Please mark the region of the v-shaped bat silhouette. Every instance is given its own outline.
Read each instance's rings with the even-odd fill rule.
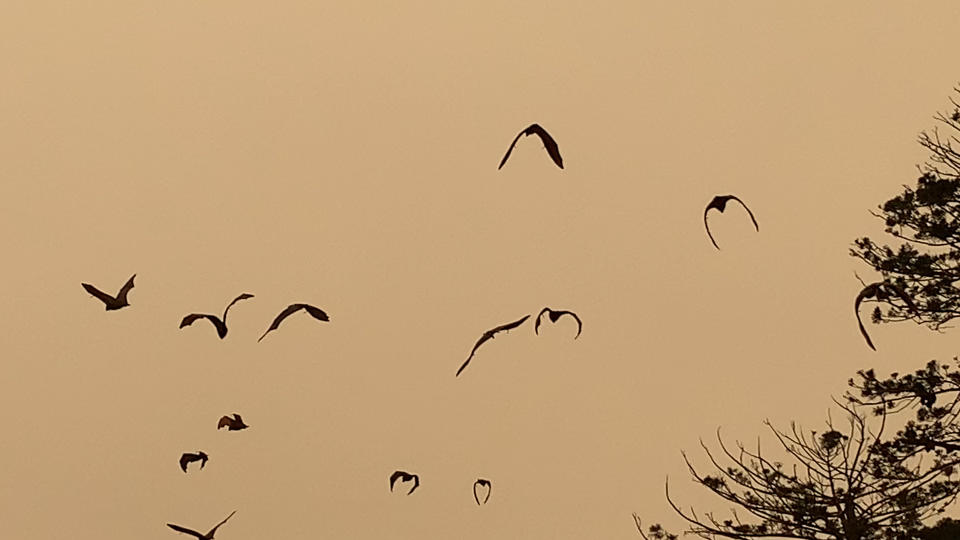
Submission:
[[[485,504],[489,499],[492,490],[490,481],[482,478],[476,480],[473,487],[473,491],[476,501],[478,505]],[[478,493],[478,488],[485,489],[486,493],[482,504]]]
[[[703,217],[706,230],[711,241],[718,250],[720,249],[713,237],[707,222],[707,215],[710,209],[716,209],[723,214],[726,205],[729,200],[735,200],[745,208],[749,215],[757,231],[759,231],[758,225],[751,210],[737,197],[733,195],[718,195],[713,198],[704,211],[704,217]]]
[[[390,490],[393,491],[394,485],[398,479],[402,482],[406,482],[413,480],[413,485],[409,490],[407,495],[413,494],[411,493],[418,488],[420,484],[418,475],[397,470],[390,477]]]
[[[539,136],[543,143],[550,157],[559,168],[563,169],[563,161],[559,151],[558,146],[554,139],[538,124],[534,123],[519,133],[510,145],[507,151],[499,165],[498,170],[503,167],[521,136],[527,136],[535,134]]]
[[[204,451],[198,451],[198,453],[183,453],[179,461],[180,466],[185,474],[187,471],[187,465],[192,462],[201,461],[200,467],[202,470],[209,457]]]
[[[221,526],[237,512],[234,511],[222,521],[215,526],[205,534],[202,534],[194,530],[177,525],[168,523],[167,526],[176,531],[194,536],[200,540],[213,540],[214,535],[219,527]]]
[[[250,427],[245,424],[239,414],[234,413],[232,418],[226,415],[221,417],[218,423],[218,430],[224,427],[227,427],[229,431],[241,430]]]
[[[121,288],[115,297],[101,291],[92,285],[85,283],[80,284],[86,291],[104,303],[106,311],[116,310],[129,305],[127,298],[129,292],[134,286],[134,279],[137,274],[133,274]]]
[[[292,304],[282,311],[274,320],[270,326],[258,340],[259,343],[269,332],[277,329],[283,320],[292,314],[298,311],[303,310],[307,311],[314,318],[325,322],[329,322],[329,316],[321,309],[308,304],[300,303],[296,304]]]
[[[494,338],[497,333],[511,330],[518,327],[531,316],[527,315],[516,321],[499,326],[490,330],[486,331],[476,343],[473,348],[469,356],[466,360],[460,367],[456,373],[457,377],[465,369],[472,359],[477,349],[484,343],[489,340]]]
[[[574,312],[563,310],[553,310],[548,307],[544,307],[539,314],[535,322],[535,334],[538,334],[538,329],[541,323],[541,319],[544,314],[547,313],[549,318],[552,323],[555,323],[561,316],[566,315],[572,316],[576,321],[578,325],[578,331],[574,339],[578,338],[582,330],[582,322],[578,316]]]
[[[914,313],[919,314],[917,307],[910,297],[899,287],[889,282],[875,282],[864,287],[858,295],[855,301],[855,311],[857,318],[860,331],[870,348],[876,350],[862,322],[859,311],[860,304],[863,300],[875,298],[882,301],[887,299],[892,294],[896,294],[901,298]]]
[[[192,324],[195,321],[202,318],[210,321],[214,326],[220,339],[224,339],[227,334],[228,330],[226,323],[227,314],[230,308],[238,301],[255,297],[248,293],[243,293],[234,299],[225,309],[221,319],[212,314],[201,314],[195,313],[185,316],[182,320],[179,327],[181,329]]]

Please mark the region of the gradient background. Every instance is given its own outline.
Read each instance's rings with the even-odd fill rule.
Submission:
[[[854,237],[883,231],[868,211],[913,183],[926,153],[915,141],[957,85],[956,3],[805,2],[802,7],[776,2],[472,2],[270,2],[203,0],[6,2],[0,21],[0,225],[7,290],[0,305],[5,331],[0,389],[0,522],[8,539],[176,538],[166,521],[205,530],[236,509],[217,539],[294,538],[637,538],[630,512],[675,528],[680,524],[662,498],[667,474],[679,501],[708,511],[726,508],[688,480],[679,450],[704,463],[697,441],[722,425],[726,436],[755,441],[763,419],[821,429],[830,403],[858,368],[907,371],[955,354],[954,337],[909,324],[868,326],[879,352],[869,351],[858,331],[851,304],[870,271],[847,254]],[[530,324],[484,345],[460,379],[453,375],[483,331],[545,307],[576,310],[585,322],[580,340],[568,318],[534,336]],[[558,140],[567,169],[556,169],[536,139],[522,138],[503,171],[495,168],[515,133],[534,121]],[[701,213],[714,194],[736,193],[755,211],[760,233],[737,205],[710,218],[721,252],[710,246]],[[178,331],[179,318],[192,311],[217,313],[241,291],[257,297],[234,306],[223,342],[205,320]],[[85,281],[113,293],[135,272],[132,307],[109,313],[79,287]],[[283,306],[311,302],[332,315],[327,325],[299,313],[259,344],[255,341]],[[419,473],[423,485],[412,497],[388,492],[387,477],[397,468]],[[183,474],[176,463],[182,451],[209,452],[207,469]],[[242,432],[215,431],[217,418],[237,411],[252,427]],[[490,503],[478,508],[470,490],[478,475],[493,481]]]

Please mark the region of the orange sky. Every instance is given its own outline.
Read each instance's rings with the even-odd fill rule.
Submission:
[[[707,510],[725,510],[688,480],[679,450],[702,462],[697,443],[721,426],[728,437],[754,440],[765,417],[782,426],[794,419],[819,430],[829,405],[858,368],[906,371],[955,355],[953,332],[938,334],[911,324],[868,326],[878,351],[868,350],[857,330],[851,303],[870,272],[847,254],[853,238],[883,231],[868,211],[914,182],[925,153],[915,141],[958,84],[954,39],[960,8],[956,2],[899,3],[643,2],[406,2],[396,3],[203,1],[39,2],[6,5],[0,24],[0,234],[8,292],[0,307],[6,333],[0,391],[1,522],[9,539],[177,538],[167,521],[205,531],[235,509],[217,540],[268,538],[637,538],[630,512],[678,528],[662,496],[667,474],[680,501]],[[453,375],[483,331],[547,307],[575,310],[585,323],[579,340],[569,319],[533,332],[531,323],[484,345],[459,379]],[[556,137],[566,169],[555,168],[535,138],[522,138],[504,169],[496,167],[513,136],[535,121]],[[757,215],[759,234],[736,205],[710,217],[719,252],[703,231],[702,210],[715,194],[738,194]],[[178,331],[179,320],[189,312],[219,313],[241,291],[256,297],[234,306],[223,342],[204,320]],[[109,313],[79,287],[85,281],[113,293],[136,272],[130,307]],[[313,303],[331,315],[329,324],[298,314],[257,344],[273,317],[294,301]],[[409,497],[387,491],[388,477],[397,468],[419,473],[422,487]],[[199,449],[211,455],[205,470],[182,474],[176,459]],[[477,476],[493,481],[490,502],[478,508],[470,489]],[[216,432],[218,417],[240,412],[251,429]]]

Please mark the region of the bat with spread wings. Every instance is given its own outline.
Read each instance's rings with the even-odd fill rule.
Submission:
[[[412,494],[414,490],[418,488],[420,484],[418,475],[399,470],[396,470],[390,477],[390,490],[393,491],[395,483],[399,480],[402,482],[408,482],[412,480],[413,484],[406,495]]]
[[[237,512],[235,510],[226,518],[211,529],[206,534],[202,534],[194,530],[177,525],[168,523],[167,526],[176,531],[194,536],[200,540],[213,540],[214,535],[219,527],[221,526]]]
[[[92,285],[85,283],[80,284],[86,291],[104,303],[106,311],[116,310],[129,305],[127,297],[129,292],[134,286],[134,279],[137,274],[133,274],[121,288],[115,297],[103,292]]]
[[[320,321],[329,322],[330,320],[329,316],[321,309],[308,304],[300,303],[296,304],[292,304],[286,308],[275,318],[270,326],[258,340],[259,343],[269,332],[277,329],[283,320],[292,314],[298,311],[303,310],[307,311],[311,316]]]
[[[576,321],[578,325],[578,331],[574,339],[578,338],[582,330],[582,322],[578,316],[574,312],[563,310],[553,310],[546,306],[539,314],[535,322],[535,334],[538,334],[538,329],[541,323],[542,316],[546,313],[552,323],[555,323],[561,316],[566,315],[572,316]]]
[[[203,469],[209,457],[204,451],[198,451],[198,453],[183,453],[179,461],[180,466],[185,474],[187,471],[187,465],[192,462],[201,461],[200,469]]]
[[[526,315],[520,319],[497,327],[490,330],[486,331],[476,343],[473,348],[469,356],[456,372],[456,377],[465,369],[472,359],[476,351],[482,344],[491,339],[498,333],[508,331],[518,327],[530,317],[530,315]]]
[[[723,214],[726,205],[729,200],[734,200],[740,203],[747,211],[757,231],[759,231],[758,225],[751,210],[737,197],[733,195],[718,195],[712,199],[705,209],[703,218],[706,230],[711,241],[718,250],[720,249],[713,237],[707,221],[707,215],[710,209],[716,209]]]
[[[228,416],[222,416],[219,420],[217,430],[227,426],[229,432],[230,431],[241,430],[250,427],[245,424],[239,414],[234,413],[232,418]]]
[[[917,307],[910,297],[899,287],[894,284],[887,282],[877,282],[865,286],[858,295],[855,301],[855,311],[860,331],[869,347],[875,351],[876,349],[869,336],[862,322],[859,311],[860,304],[863,300],[876,298],[881,301],[885,300],[892,294],[897,294],[914,313],[919,314]]]
[[[541,139],[550,157],[559,168],[563,169],[563,161],[556,142],[542,127],[535,123],[520,132],[512,142],[498,167],[501,170],[521,136],[527,136],[535,134]]]
[[[182,320],[179,327],[181,329],[191,324],[200,318],[209,320],[214,326],[220,339],[224,339],[227,334],[228,330],[226,323],[227,314],[230,308],[238,301],[254,297],[254,295],[247,293],[243,293],[234,299],[225,309],[221,318],[215,316],[210,314],[201,314],[195,313],[185,316]]]

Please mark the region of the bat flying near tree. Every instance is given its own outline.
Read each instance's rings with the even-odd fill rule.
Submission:
[[[457,371],[456,376],[458,376],[465,369],[472,359],[477,349],[484,343],[489,340],[494,338],[497,333],[514,329],[518,327],[531,316],[527,315],[516,321],[499,326],[490,330],[486,331],[476,343],[469,356]]]
[[[713,198],[704,211],[704,217],[703,217],[706,230],[711,241],[718,250],[720,249],[713,237],[710,231],[707,221],[707,215],[710,209],[716,209],[723,214],[726,205],[729,200],[735,200],[741,204],[747,211],[757,231],[759,231],[758,225],[751,210],[737,197],[733,195],[718,195]]]
[[[237,512],[233,511],[230,515],[207,532],[206,534],[202,534],[196,531],[177,525],[168,523],[167,526],[176,531],[194,536],[200,540],[213,540],[214,535],[219,527],[221,526]]]
[[[134,279],[137,274],[133,274],[121,288],[115,297],[101,291],[92,285],[86,283],[82,283],[82,287],[89,293],[103,302],[107,311],[116,310],[129,305],[127,298],[129,292],[134,286]]]
[[[229,431],[241,430],[250,427],[245,424],[239,414],[234,413],[232,418],[228,416],[222,416],[218,423],[218,430],[226,426]]]
[[[277,329],[283,320],[292,314],[298,311],[303,310],[307,311],[314,318],[325,322],[329,322],[329,316],[321,309],[308,304],[299,303],[297,304],[292,304],[283,310],[274,320],[270,326],[258,340],[259,343],[269,332]]]
[[[914,313],[920,313],[914,303],[900,287],[888,282],[877,282],[865,286],[858,295],[855,301],[855,311],[857,318],[860,331],[870,348],[876,350],[862,322],[859,311],[860,304],[863,300],[875,298],[881,301],[886,300],[892,294],[897,294]]]
[[[542,141],[550,157],[559,168],[563,169],[563,161],[559,151],[558,146],[554,139],[538,124],[534,123],[519,133],[510,145],[498,168],[499,170],[503,167],[521,136],[528,136],[534,134],[538,135]]]
[[[485,479],[477,479],[473,486],[473,491],[476,501],[478,505],[485,504],[489,499],[492,490],[490,481]],[[479,493],[481,491],[485,491],[485,496],[481,504]]]
[[[541,323],[542,316],[546,313],[552,323],[555,323],[561,316],[566,315],[572,316],[576,321],[578,325],[578,331],[574,339],[578,338],[582,330],[582,322],[578,316],[574,312],[563,310],[553,310],[546,306],[539,314],[535,322],[535,334],[538,334],[538,329]]]
[[[195,313],[187,315],[182,320],[179,327],[181,329],[192,324],[195,320],[203,318],[209,320],[214,326],[220,339],[224,339],[227,334],[228,330],[226,323],[227,314],[230,308],[238,301],[255,297],[252,294],[244,293],[234,299],[225,309],[221,319],[212,314],[201,314]]]
[[[203,469],[209,457],[204,451],[198,451],[198,453],[183,453],[179,461],[180,466],[185,474],[187,471],[187,465],[192,462],[201,461],[200,469]]]
[[[408,482],[412,480],[413,484],[406,495],[412,494],[414,490],[418,488],[420,484],[418,475],[409,473],[404,471],[396,470],[390,477],[390,490],[393,491],[394,485],[398,479],[402,482]]]

